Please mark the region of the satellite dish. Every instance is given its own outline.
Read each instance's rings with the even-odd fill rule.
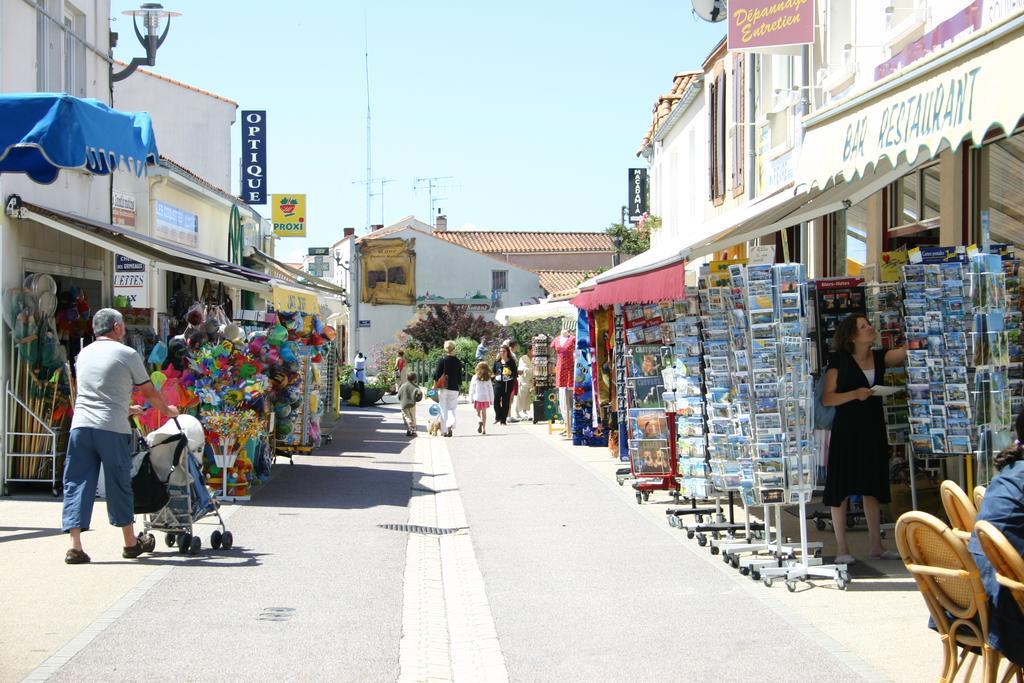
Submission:
[[[715,23],[725,20],[727,13],[727,0],[691,0],[694,14],[704,21]]]

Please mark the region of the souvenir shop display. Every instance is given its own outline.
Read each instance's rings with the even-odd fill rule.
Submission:
[[[9,495],[9,484],[48,483],[54,496],[61,494],[60,481],[68,432],[67,425],[74,394],[66,348],[62,343],[57,325],[58,303],[56,281],[46,273],[27,276],[22,287],[6,290],[3,295],[2,308],[3,319],[11,333],[8,363],[13,372],[6,388],[7,413],[8,419],[4,452],[4,495]]]
[[[903,267],[904,321],[908,352],[907,366],[911,446],[916,457],[956,457],[961,479],[970,485],[973,474],[964,459],[977,455],[977,483],[986,483],[993,475],[991,456],[1011,440],[1014,398],[1020,399],[1021,387],[1019,361],[1011,362],[1011,338],[1019,339],[1020,314],[1013,307],[1007,285],[1008,280],[1018,287],[1014,273],[1019,270],[1019,262],[998,253],[965,253],[963,249],[932,248],[911,252],[911,262]],[[1013,350],[1019,360],[1019,346]]]
[[[614,388],[614,405],[615,417],[620,437],[618,441],[620,462],[630,462],[629,454],[628,439],[623,437],[627,434],[628,422],[628,406],[626,386],[627,370],[627,361],[625,323],[622,305],[615,305],[613,309],[613,350],[612,361]],[[631,468],[625,468],[617,471],[617,479],[620,486],[630,476]]]
[[[278,322],[266,334],[267,343],[276,348],[278,362],[270,372],[272,390],[270,397],[275,417],[275,455],[289,458],[298,453],[308,453],[321,442],[320,419],[323,409],[321,364],[323,359],[322,348],[331,332],[323,324],[318,316],[306,316],[297,312],[278,312]]]
[[[567,435],[570,428],[570,415],[572,407],[572,395],[574,387],[574,374],[576,338],[572,331],[576,321],[565,320],[559,335],[551,343],[550,348],[555,352],[556,362],[555,383],[559,405],[559,412]]]
[[[558,399],[555,386],[554,365],[551,355],[551,340],[547,335],[539,334],[531,341],[533,352],[532,360],[534,367],[534,383],[535,397],[533,407],[533,422],[556,420],[559,416]]]
[[[827,363],[829,357],[835,350],[833,338],[836,329],[841,321],[850,315],[856,314],[865,315],[866,309],[864,281],[860,278],[827,278],[815,280],[811,283],[813,294],[812,300],[814,309],[812,335],[815,340],[815,357],[813,366],[822,370]]]
[[[626,305],[624,312],[625,347],[623,355],[627,406],[625,440],[627,444],[632,477],[638,503],[648,499],[652,490],[677,490],[675,452],[672,446],[676,425],[668,418],[666,399],[666,377],[671,376],[673,359],[670,344],[674,338],[673,323],[676,317],[673,304],[668,304]]]
[[[572,412],[572,437],[574,445],[597,446],[607,446],[607,434],[597,419],[594,402],[593,350],[591,346],[590,322],[587,311],[580,309],[578,315],[574,373],[574,382]]]
[[[680,495],[693,499],[707,499],[711,497],[707,468],[707,423],[704,399],[704,375],[703,371],[699,297],[697,287],[687,288],[687,299],[674,305],[676,317],[673,323],[673,339],[667,383],[674,396],[676,428],[677,472],[680,479]]]

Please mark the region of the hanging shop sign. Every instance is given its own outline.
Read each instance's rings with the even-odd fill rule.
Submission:
[[[271,194],[273,233],[277,237],[306,237],[306,194],[301,194]]]
[[[919,153],[923,150],[930,159],[944,145],[955,149],[967,138],[980,146],[990,126],[997,125],[1010,130],[1024,113],[1024,89],[1006,86],[1013,81],[1012,68],[1024,61],[1024,30],[1019,27],[990,36],[984,34],[961,45],[964,56],[938,69],[924,64],[920,76],[898,90],[886,88],[864,97],[862,106],[841,116],[849,108],[845,105],[808,118],[803,148],[814,153],[801,155],[797,175],[798,183],[824,187],[827,182],[840,174],[848,181],[863,175],[884,159],[894,166],[901,162],[920,161]]]
[[[112,194],[111,213],[111,222],[114,225],[136,228],[136,202],[133,194],[118,191],[114,190]]]
[[[156,214],[155,227],[157,236],[164,239],[193,248],[198,246],[198,219],[197,215],[161,201],[156,200]]]
[[[275,310],[281,312],[299,312],[309,314],[318,314],[320,310],[318,299],[314,294],[291,288],[279,286],[274,286],[272,293],[272,299]]]
[[[629,185],[628,193],[629,199],[629,220],[632,222],[638,222],[648,210],[648,201],[647,203],[648,191],[647,187],[648,181],[648,176],[647,169],[643,168],[630,168],[628,171]]]
[[[361,274],[360,302],[381,305],[416,305],[415,272],[415,239],[368,239],[360,245],[360,257],[362,261]]]
[[[330,253],[330,247],[309,247],[307,253],[310,256],[328,256]]]
[[[248,205],[262,205],[266,203],[266,110],[248,110],[242,112],[242,152],[241,187],[240,195]]]
[[[728,4],[728,50],[733,51],[745,50],[771,52],[775,48],[787,46],[810,44],[814,42],[814,23],[815,13],[813,0],[730,0]]]
[[[149,295],[148,276],[146,264],[121,255],[115,255],[114,267],[113,294],[115,298],[124,297],[127,303],[125,307],[136,308],[144,308],[149,306]]]

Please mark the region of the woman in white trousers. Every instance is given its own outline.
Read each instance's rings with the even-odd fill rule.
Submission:
[[[455,343],[451,339],[444,343],[445,355],[438,362],[434,377],[438,398],[438,402],[441,409],[441,430],[444,436],[451,437],[456,423],[456,410],[458,402],[459,391],[462,381],[463,367],[461,362],[455,355]],[[443,383],[443,387],[438,385]]]

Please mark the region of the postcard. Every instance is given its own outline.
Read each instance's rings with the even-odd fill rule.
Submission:
[[[667,441],[662,439],[646,439],[636,442],[636,449],[631,442],[630,454],[634,474],[671,474],[670,464],[669,445]]]

